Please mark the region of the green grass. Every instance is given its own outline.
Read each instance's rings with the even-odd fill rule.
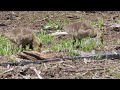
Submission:
[[[51,42],[53,39],[54,38],[44,32],[40,32],[38,33],[37,34],[38,38],[40,39],[43,44],[47,45],[51,44]]]
[[[2,36],[0,36],[0,55],[11,55],[16,53],[20,51],[20,49],[18,49],[14,48],[13,44],[6,38]]]
[[[14,48],[16,47],[12,44],[14,43],[11,43],[8,39],[3,36],[0,36],[0,55],[12,55],[22,51],[22,50],[21,46],[17,48]],[[49,35],[46,35],[43,31],[42,33],[38,33],[37,35],[40,39],[42,42],[43,43],[46,45],[49,45],[51,42],[53,38]],[[29,47],[28,45],[26,48],[26,50],[29,50],[28,46]]]
[[[43,29],[49,29],[47,30],[51,29],[58,30],[56,29],[61,29],[62,25],[61,27],[61,22],[59,21],[54,21],[49,19],[47,24],[45,25]]]
[[[49,36],[51,35],[46,34],[43,32],[41,33],[39,33],[37,34],[40,39],[45,46],[46,44],[46,48],[48,46],[50,46],[49,49],[55,51],[56,52],[63,51],[67,51],[69,54],[74,55],[79,55],[75,52],[73,51],[76,50],[76,45],[77,46],[79,46],[79,48],[77,48],[77,50],[81,50],[86,52],[90,52],[91,51],[97,46],[101,45],[101,43],[98,39],[97,41],[91,38],[86,38],[81,40],[81,44],[79,40],[75,40],[77,41],[75,43],[73,47],[73,40],[69,39],[69,40],[63,38],[61,39],[57,39],[54,37]]]
[[[57,39],[55,38],[57,37],[51,37],[50,35],[46,34],[43,32],[39,33],[37,33],[38,38],[39,37],[43,44],[44,46],[45,44],[46,48],[50,48],[49,49],[55,52],[63,51],[67,51],[72,53],[74,52],[72,52],[73,50],[72,40],[68,40],[63,38],[59,40]],[[49,47],[47,47],[47,46],[48,46]]]
[[[90,38],[82,39],[81,42],[81,44],[79,40],[75,40],[77,41],[75,43],[73,47],[73,40],[69,39],[70,40],[63,38],[59,39],[55,37],[49,36],[51,35],[44,33],[46,32],[40,32],[38,33],[37,34],[38,38],[39,37],[43,44],[46,48],[47,49],[48,49],[52,50],[56,52],[63,51],[67,52],[71,55],[77,55],[79,54],[74,51],[77,50],[81,50],[87,52],[92,51],[94,48],[95,47],[98,45],[100,45],[99,41],[100,40],[96,41]],[[14,45],[6,38],[2,36],[0,36],[0,55],[10,55],[15,54],[19,52],[21,52],[22,48],[21,47],[17,48],[14,48]],[[76,46],[79,46],[79,48],[76,48]],[[26,49],[28,50],[28,46]]]
[[[45,25],[44,25],[43,29],[48,30],[52,29],[53,30],[61,30],[63,27],[64,26],[69,24],[70,22],[70,20],[68,19],[58,20],[54,20],[48,19],[48,23]]]
[[[103,29],[104,23],[103,19],[99,19],[95,22],[92,22],[92,24],[96,27],[100,29]]]
[[[93,50],[95,45],[96,45],[96,43],[93,39],[89,38],[88,37],[88,41],[87,39],[82,39],[81,44],[81,49],[86,52],[88,51],[92,51]]]

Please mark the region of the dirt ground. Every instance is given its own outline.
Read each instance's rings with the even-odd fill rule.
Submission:
[[[103,31],[104,33],[104,43],[105,41],[104,47],[100,49],[101,51],[104,50],[110,51],[115,49],[115,47],[119,45],[120,47],[120,43],[116,43],[116,41],[120,39],[120,31],[109,30],[107,29],[107,25],[117,22],[119,22],[120,18],[120,12],[115,11],[111,11],[95,12],[86,11],[88,12],[76,11],[21,11],[23,12],[17,11],[13,11],[15,12],[10,11],[6,11],[2,12],[1,10],[0,15],[0,30],[1,32],[4,30],[10,31],[12,27],[20,27],[18,26],[24,27],[28,27],[32,29],[37,30],[39,31],[44,25],[48,23],[48,19],[55,21],[60,21],[62,26],[63,19],[64,20],[68,20],[69,22],[70,23],[75,22],[81,19],[89,22],[94,22],[99,19],[103,19],[104,23]],[[88,60],[87,62],[84,60],[76,60],[74,61],[70,60],[66,60],[64,61],[60,61],[44,63],[37,65],[33,65],[31,64],[27,66],[32,67],[36,67],[37,70],[41,72],[40,74],[42,78],[47,79],[107,79],[115,79],[120,78],[120,61],[118,60]],[[4,67],[0,66],[0,72],[2,72],[9,69],[6,67]],[[12,78],[11,76],[7,75],[9,76],[3,76],[0,78]],[[2,55],[0,58],[1,61],[0,62],[4,61],[4,59]],[[12,77],[14,78],[16,78],[17,77]]]

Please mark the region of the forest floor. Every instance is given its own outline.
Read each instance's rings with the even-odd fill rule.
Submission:
[[[103,11],[105,12],[92,12],[72,11],[20,11],[12,11],[14,12],[6,11],[2,11],[4,12],[0,12],[0,31],[1,31],[5,29],[9,32],[10,32],[11,28],[16,27],[28,27],[34,30],[39,30],[43,28],[47,23],[48,25],[48,21],[51,21],[52,23],[56,23],[60,25],[60,27],[62,27],[66,24],[75,22],[80,20],[87,21],[93,23],[97,22],[98,26],[98,27],[102,29],[104,34],[104,48],[100,48],[99,52],[100,51],[110,51],[115,50],[116,45],[120,50],[120,31],[111,30],[107,30],[107,25],[115,23],[120,23],[120,12],[114,11],[115,12],[110,11],[112,12]],[[119,79],[120,77],[120,59],[110,60],[105,59],[103,60],[88,60],[86,63],[85,60],[72,60],[58,61],[50,62],[39,64],[32,64],[24,66],[8,66],[6,67],[0,66],[0,74],[1,72],[0,78],[11,78],[15,79],[22,78],[40,78],[39,76],[44,79]],[[4,56],[2,55],[0,55],[0,62],[3,62],[4,60]],[[23,67],[27,70],[26,71],[22,70],[24,71],[17,70],[20,69]],[[37,73],[38,71],[39,75],[37,75],[36,71]],[[103,26],[101,26],[99,25],[103,24]],[[30,68],[27,67],[32,67]]]

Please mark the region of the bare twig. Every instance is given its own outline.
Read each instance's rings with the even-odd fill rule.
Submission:
[[[75,68],[75,66],[66,64],[62,64],[68,67]]]
[[[39,79],[43,79],[39,74],[39,73],[36,69],[35,67],[30,67],[30,69],[34,70]]]
[[[19,67],[13,67],[15,68],[10,68],[10,69],[6,71],[1,74],[2,75],[9,72],[13,71],[15,69]]]
[[[79,76],[81,77],[87,74],[89,72],[87,71],[83,73]]]
[[[67,35],[69,33],[65,32],[56,32],[49,35],[54,36],[63,35]]]
[[[47,67],[45,63],[43,63],[43,64],[45,68],[46,70],[47,68]]]

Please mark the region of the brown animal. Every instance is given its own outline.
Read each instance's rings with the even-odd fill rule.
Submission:
[[[26,49],[26,45],[29,45],[29,49],[32,49],[36,51],[41,51],[42,44],[39,39],[31,29],[27,28],[17,27],[19,28],[16,28],[7,33],[2,34],[6,37],[11,41],[16,44],[17,48],[18,47],[21,45],[23,49]]]
[[[73,45],[76,41],[76,39],[79,39],[81,41],[82,38],[90,37],[91,38],[95,38],[96,37],[101,39],[102,37],[102,32],[99,31],[101,30],[95,29],[91,26],[91,25],[86,22],[75,22],[77,23],[73,23],[68,25],[62,28],[66,31],[64,32],[66,32],[73,38],[75,42],[73,42]]]

